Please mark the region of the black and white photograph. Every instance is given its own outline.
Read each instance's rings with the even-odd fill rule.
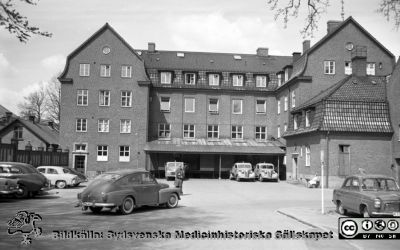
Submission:
[[[400,249],[400,0],[217,0],[0,0],[0,249],[242,249],[351,250]]]

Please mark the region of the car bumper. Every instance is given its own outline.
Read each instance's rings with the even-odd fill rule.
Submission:
[[[80,205],[84,207],[115,207],[116,205],[117,204],[111,203],[106,203],[90,202],[80,202]]]
[[[0,190],[0,194],[12,194],[20,192],[17,190],[19,189],[14,189],[16,190]]]
[[[371,212],[372,216],[387,216],[400,217],[400,212]]]

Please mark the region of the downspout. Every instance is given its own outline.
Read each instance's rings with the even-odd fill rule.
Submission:
[[[325,167],[326,172],[325,177],[325,187],[329,188],[329,137],[330,131],[327,131],[326,136],[326,160],[325,164],[326,168]]]

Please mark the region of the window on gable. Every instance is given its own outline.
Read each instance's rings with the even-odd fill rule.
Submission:
[[[256,113],[259,114],[265,114],[266,112],[266,100],[256,100]]]
[[[121,77],[124,78],[131,78],[132,74],[132,66],[124,65],[121,68]]]
[[[18,140],[22,140],[23,138],[23,127],[19,126],[15,126],[17,127],[14,127],[14,136],[13,138]]]
[[[239,125],[234,125],[232,126],[231,137],[233,139],[243,139],[243,126]]]
[[[185,108],[185,112],[191,113],[195,112],[195,98],[184,98]]]
[[[100,90],[99,93],[99,106],[110,106],[110,91],[108,90]]]
[[[98,145],[97,148],[97,161],[108,161],[108,146],[106,145]]]
[[[266,87],[267,85],[267,77],[265,76],[256,76],[256,87]]]
[[[345,61],[345,66],[344,71],[345,69],[345,75],[351,75],[352,73],[352,65],[351,61]]]
[[[80,64],[79,67],[80,65],[79,70],[79,76],[89,76],[90,74],[90,64]]]
[[[335,61],[329,60],[325,61],[324,62],[324,74],[335,74]]]
[[[235,114],[242,114],[242,100],[238,100],[234,99],[233,101],[232,99],[232,113]]]
[[[121,91],[121,107],[131,107],[132,105],[132,91]]]
[[[255,131],[255,136],[256,140],[266,140],[267,136],[265,135],[267,135],[266,126],[256,126]]]
[[[119,149],[120,147],[119,154],[119,161],[122,162],[129,162],[130,160],[130,147],[128,146],[120,146]]]
[[[161,97],[160,106],[160,110],[163,112],[169,112],[170,110],[170,97]]]
[[[170,72],[161,72],[161,84],[171,84],[172,73]]]
[[[158,138],[170,138],[171,132],[171,125],[169,124],[163,123],[158,125]]]
[[[210,139],[218,139],[219,137],[219,126],[217,125],[208,125],[207,128],[207,138]]]
[[[220,78],[219,74],[209,74],[209,85],[212,86],[219,86],[219,78]]]
[[[185,76],[185,84],[188,85],[195,85],[196,81],[196,75],[193,73],[186,73]]]
[[[367,67],[366,72],[367,75],[375,75],[375,63],[367,63]]]
[[[195,125],[193,124],[184,124],[183,127],[183,138],[187,139],[191,139],[195,138]]]
[[[243,75],[232,75],[233,86],[243,86]]]
[[[107,119],[99,119],[98,122],[98,132],[109,132],[109,120]]]
[[[101,65],[100,68],[100,76],[103,77],[110,77],[111,75],[111,65]]]
[[[78,90],[77,91],[77,105],[80,106],[87,106],[88,104],[88,90],[80,89]]]
[[[212,113],[218,113],[219,109],[219,100],[216,98],[210,98],[209,101],[209,112]]]

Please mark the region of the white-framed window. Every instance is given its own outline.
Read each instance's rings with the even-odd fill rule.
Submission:
[[[111,75],[111,65],[100,65],[100,76],[103,77],[110,77]]]
[[[171,132],[171,126],[170,124],[162,123],[158,125],[158,138],[170,138]]]
[[[219,74],[210,74],[208,75],[209,81],[209,85],[212,86],[219,86],[219,82],[220,76]]]
[[[130,146],[128,146],[122,145],[124,146],[119,146],[119,162],[129,162],[130,160]]]
[[[109,132],[109,119],[99,119],[98,122],[98,132],[100,132],[104,133]]]
[[[266,112],[266,100],[256,100],[256,113],[259,114],[265,114]]]
[[[230,128],[232,129],[231,132],[231,138],[234,139],[243,139],[243,126],[239,125],[234,125]]]
[[[129,119],[121,119],[120,122],[120,133],[131,133],[131,120]]]
[[[287,130],[287,123],[284,123],[284,129],[283,127],[284,130],[282,131],[286,132]]]
[[[232,75],[232,82],[233,86],[243,86],[243,75]]]
[[[366,70],[366,74],[369,75],[375,75],[375,63],[367,63],[366,68],[367,66]]]
[[[195,85],[196,81],[196,74],[194,73],[185,73],[185,84],[188,85]]]
[[[171,84],[172,74],[171,72],[161,72],[161,84]]]
[[[13,131],[14,133],[13,138],[15,139],[22,140],[23,138],[23,127],[21,126],[16,126]]]
[[[280,138],[281,136],[280,126],[277,126],[277,138]]]
[[[242,100],[237,99],[233,99],[232,102],[232,113],[235,114],[242,114]]]
[[[298,115],[294,115],[293,118],[293,126],[294,130],[297,130],[298,128]]]
[[[256,76],[256,87],[266,87],[267,85],[267,77],[265,76]]]
[[[132,76],[132,66],[128,65],[122,65],[121,70],[121,77],[124,78],[131,78]]]
[[[79,67],[80,65],[79,70],[79,76],[90,76],[90,64],[80,64]]]
[[[326,60],[325,62],[324,60],[324,74],[335,74],[335,61],[330,60]]]
[[[87,152],[87,143],[78,143],[74,144],[74,151],[77,152]]]
[[[219,126],[217,125],[208,125],[207,128],[207,138],[210,139],[218,139],[219,137]]]
[[[256,140],[266,140],[267,136],[267,130],[266,126],[256,126],[255,131],[255,136]]]
[[[160,108],[161,112],[170,112],[170,97],[161,97],[160,100]]]
[[[282,74],[277,74],[278,87],[280,87],[282,84]]]
[[[78,89],[77,92],[77,106],[87,106],[88,104],[88,90],[86,89]]]
[[[284,111],[287,111],[288,109],[288,98],[286,95],[284,98]]]
[[[184,124],[183,127],[183,138],[186,139],[191,139],[195,138],[195,125],[193,124]]]
[[[306,127],[310,127],[310,115],[311,111],[309,110],[307,110],[305,114],[305,125]]]
[[[108,146],[106,145],[98,145],[97,148],[97,161],[108,161]]]
[[[121,91],[121,107],[132,107],[132,91]]]
[[[352,73],[352,65],[351,61],[345,61],[345,65],[344,72],[345,70],[345,75],[351,75]]]
[[[87,132],[87,119],[85,118],[77,118],[76,121],[76,132]]]
[[[110,106],[110,91],[108,90],[100,90],[99,93],[99,106]]]
[[[289,80],[289,68],[286,68],[284,72],[284,80],[285,82]]]
[[[293,90],[291,93],[291,104],[292,108],[295,108],[296,106],[295,92]]]
[[[212,113],[218,113],[219,109],[219,102],[218,98],[210,98],[209,101],[209,112]]]
[[[281,102],[279,99],[277,102],[277,114],[280,114],[281,110]]]
[[[185,110],[185,112],[191,113],[195,112],[195,98],[184,98]]]
[[[306,146],[305,149],[306,153],[305,151],[306,154],[305,161],[305,166],[310,166],[311,162],[311,153],[310,146]]]

